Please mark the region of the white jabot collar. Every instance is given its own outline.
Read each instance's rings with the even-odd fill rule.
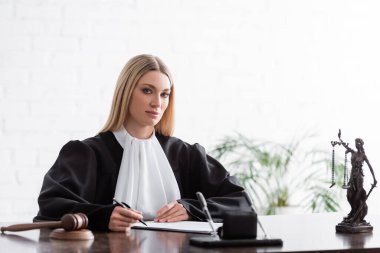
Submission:
[[[156,212],[166,204],[173,201],[180,199],[180,194],[178,184],[168,160],[163,150],[154,133],[147,139],[138,139],[130,135],[123,126],[118,130],[113,132],[117,140],[124,150],[115,191],[115,198],[120,201],[124,201],[134,209],[142,212],[145,220],[151,220],[155,218]]]

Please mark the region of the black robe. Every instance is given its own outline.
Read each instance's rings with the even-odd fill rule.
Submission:
[[[33,221],[59,220],[64,214],[82,212],[88,216],[90,229],[99,230],[108,230],[109,219],[114,208],[113,200],[120,166],[123,153],[123,149],[112,132],[105,132],[83,141],[71,141],[63,146],[55,163],[45,176],[38,200],[40,209]],[[172,168],[179,187],[181,197],[178,201],[185,207],[194,220],[204,220],[205,218],[196,196],[197,191],[202,192],[207,200],[209,210],[213,218],[221,218],[224,211],[250,210],[248,204],[242,193],[244,189],[240,186],[235,177],[229,175],[220,163],[206,154],[204,148],[198,144],[191,145],[176,138],[155,134],[164,151]]]

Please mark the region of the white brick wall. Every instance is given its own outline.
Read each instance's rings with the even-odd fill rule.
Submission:
[[[209,148],[222,136],[238,131],[255,138],[284,142],[309,131],[315,132],[319,135],[314,144],[329,150],[329,141],[335,137],[338,128],[343,128],[343,136],[351,142],[359,135],[366,141],[367,154],[379,176],[380,159],[377,155],[380,124],[377,111],[379,106],[380,35],[378,31],[380,4],[375,0],[364,1],[328,0],[277,0],[273,1],[223,0],[162,1],[144,0],[0,0],[0,221],[16,221],[31,220],[38,208],[36,201],[44,173],[50,168],[63,144],[72,139],[81,139],[94,135],[102,126],[108,113],[117,76],[127,60],[138,53],[153,53],[164,59],[174,74],[177,92],[177,115],[176,136],[192,143],[199,142]],[[369,206],[369,212],[380,212],[379,195],[375,190]]]

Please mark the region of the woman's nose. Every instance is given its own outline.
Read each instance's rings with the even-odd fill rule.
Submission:
[[[160,107],[161,105],[161,98],[158,96],[154,96],[154,97],[151,102],[150,105],[153,107]]]

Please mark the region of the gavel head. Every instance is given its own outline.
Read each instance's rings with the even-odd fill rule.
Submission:
[[[84,229],[87,228],[88,224],[88,219],[86,215],[82,213],[78,213],[74,214],[66,214],[62,217],[61,222],[61,227],[67,231]]]

